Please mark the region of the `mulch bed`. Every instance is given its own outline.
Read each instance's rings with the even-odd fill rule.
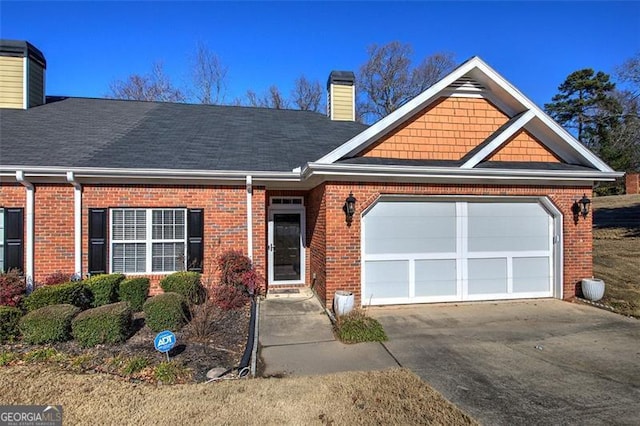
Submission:
[[[236,310],[222,310],[216,309],[211,318],[211,331],[206,337],[197,336],[190,324],[175,333],[177,342],[175,347],[169,352],[170,359],[191,370],[193,382],[205,381],[207,371],[216,367],[232,369],[238,366],[245,348],[249,329],[250,313],[250,305]],[[166,354],[156,351],[154,347],[154,338],[157,334],[144,325],[144,313],[135,313],[131,338],[121,344],[108,344],[98,345],[92,348],[82,348],[74,341],[63,342],[47,345],[30,345],[19,342],[0,345],[0,352],[11,352],[22,354],[47,347],[55,349],[58,353],[72,357],[89,356],[91,360],[84,369],[84,372],[105,372],[118,373],[109,368],[110,361],[117,357],[125,358],[144,357],[152,366],[167,360]]]

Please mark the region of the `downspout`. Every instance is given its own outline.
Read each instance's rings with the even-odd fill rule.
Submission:
[[[252,176],[248,175],[246,178],[246,191],[247,213],[247,255],[249,259],[253,260],[253,231],[252,208]]]
[[[66,173],[66,179],[74,188],[74,253],[75,267],[74,269],[75,275],[78,279],[82,279],[82,201],[82,186],[75,178],[74,172],[70,171]]]
[[[16,181],[26,188],[26,264],[25,273],[27,288],[28,293],[33,290],[34,268],[34,185],[25,179],[24,171],[16,171]]]

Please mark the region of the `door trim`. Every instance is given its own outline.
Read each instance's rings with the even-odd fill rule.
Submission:
[[[281,285],[292,285],[305,284],[306,280],[306,254],[305,250],[306,228],[306,210],[303,204],[271,204],[268,210],[268,243],[266,248],[267,252],[268,285],[278,286]],[[299,214],[300,218],[300,280],[282,280],[278,281],[274,280],[274,251],[270,248],[273,246],[274,232],[274,215],[279,213],[286,214]],[[286,198],[297,199],[301,197],[274,197],[279,199]]]

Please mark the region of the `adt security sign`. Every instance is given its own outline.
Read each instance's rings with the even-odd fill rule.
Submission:
[[[155,349],[163,353],[167,353],[175,346],[176,342],[176,338],[174,334],[169,330],[165,330],[157,334],[154,340],[154,345]]]

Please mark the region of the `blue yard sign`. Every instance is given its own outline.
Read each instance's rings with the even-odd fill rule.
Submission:
[[[157,334],[154,340],[154,345],[155,349],[168,355],[168,352],[175,346],[176,342],[176,338],[174,334],[169,330],[165,330]]]

